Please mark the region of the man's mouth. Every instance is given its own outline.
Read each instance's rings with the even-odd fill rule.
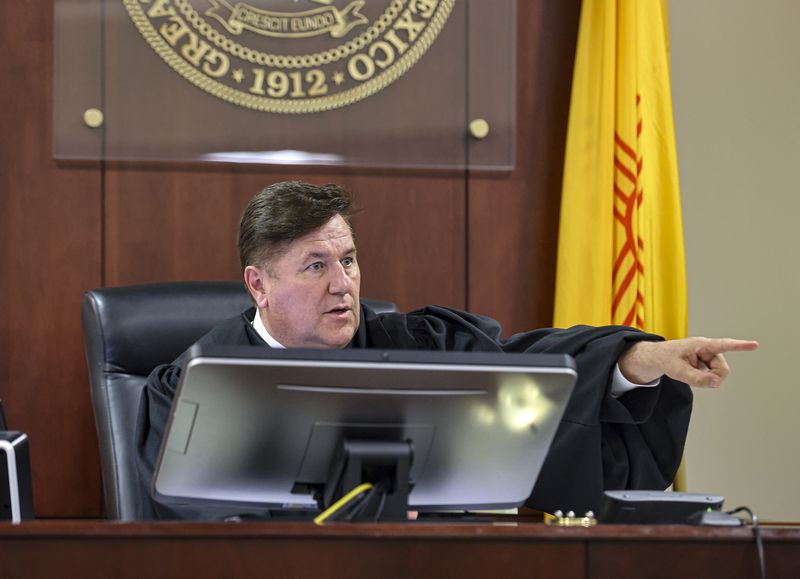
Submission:
[[[351,311],[351,308],[348,306],[342,306],[333,308],[324,313],[329,314],[336,316],[341,316],[345,315]]]

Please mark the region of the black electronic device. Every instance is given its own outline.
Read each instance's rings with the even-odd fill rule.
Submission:
[[[724,500],[722,496],[709,494],[647,490],[615,490],[605,492],[604,504],[599,516],[599,521],[603,523],[632,524],[685,524],[699,512],[721,510]]]
[[[744,521],[732,514],[719,510],[703,510],[690,515],[687,521],[690,524],[709,526],[744,526]]]
[[[324,509],[361,482],[376,485],[384,494],[377,518],[405,518],[407,510],[432,511],[447,509],[505,508],[518,506],[530,495],[572,391],[576,375],[573,359],[564,355],[362,350],[273,350],[256,347],[211,346],[194,348],[181,377],[154,476],[154,490],[162,502],[223,507],[233,514],[286,509],[307,510]]]
[[[2,401],[0,401],[0,420],[2,424],[0,431],[0,520],[10,520],[15,523],[34,518],[32,488],[28,442],[28,438],[25,433],[6,430],[7,426],[2,409]]]

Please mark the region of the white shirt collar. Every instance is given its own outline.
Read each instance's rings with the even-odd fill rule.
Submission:
[[[254,329],[262,339],[264,339],[270,347],[278,349],[285,349],[285,347],[269,334],[262,320],[258,309],[256,309],[256,313],[253,321],[251,322]]]

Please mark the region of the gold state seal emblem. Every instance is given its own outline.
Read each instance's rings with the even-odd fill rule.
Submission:
[[[359,101],[386,87],[412,67],[431,45],[447,21],[456,0],[250,0],[244,3],[233,0],[122,0],[132,21],[147,42],[167,64],[189,81],[208,93],[237,105],[263,111],[282,113],[309,113],[337,108]]]

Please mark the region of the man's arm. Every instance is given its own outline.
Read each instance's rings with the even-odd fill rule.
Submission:
[[[638,342],[625,352],[619,359],[619,368],[623,375],[633,383],[644,384],[654,381],[665,375],[694,387],[704,387],[717,388],[729,376],[730,370],[724,355],[727,352],[756,350],[759,344],[754,341],[731,339],[715,339],[696,337],[662,342]]]

